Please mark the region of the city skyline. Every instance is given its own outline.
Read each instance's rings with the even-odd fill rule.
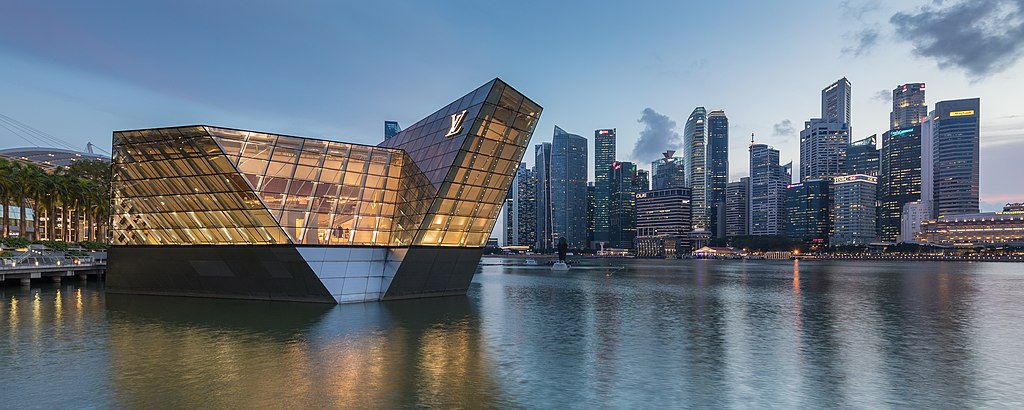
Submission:
[[[545,26],[524,36],[512,36],[471,8],[403,4],[311,5],[314,10],[261,5],[239,9],[222,4],[188,3],[149,6],[145,10],[114,2],[100,5],[17,3],[0,20],[0,54],[7,62],[0,72],[11,80],[1,86],[0,112],[83,148],[89,140],[107,150],[110,130],[145,126],[208,123],[256,127],[290,135],[308,135],[370,144],[381,141],[381,121],[392,120],[407,125],[424,114],[415,107],[441,103],[438,90],[471,86],[497,74],[548,103],[548,113],[537,127],[550,130],[555,123],[586,136],[594,129],[617,128],[619,141],[616,158],[646,166],[658,156],[633,156],[644,130],[667,131],[670,139],[647,150],[656,154],[673,148],[672,131],[680,135],[687,115],[695,106],[726,110],[730,119],[730,183],[748,174],[744,147],[749,134],[781,151],[781,162],[799,162],[799,123],[817,114],[820,102],[812,94],[841,76],[852,81],[853,141],[889,130],[892,89],[901,83],[927,83],[929,108],[937,101],[980,97],[986,101],[981,134],[981,209],[991,210],[1024,197],[1010,176],[999,173],[1024,153],[1024,116],[1019,111],[1023,80],[1012,74],[1024,49],[1019,38],[1020,23],[982,30],[980,21],[1021,11],[1012,2],[988,12],[969,2],[890,5],[872,1],[832,3],[747,4],[748,12],[734,16],[725,6],[662,4],[643,9],[611,5],[573,9],[579,22]],[[477,46],[481,42],[530,43],[544,42],[528,58],[501,56]],[[528,4],[510,9],[511,17],[564,14],[569,5]],[[694,36],[714,41],[716,53],[682,53],[678,46]],[[684,12],[710,16],[673,32],[657,29]],[[0,139],[4,148],[28,144],[2,129]],[[838,64],[792,66],[809,54]],[[606,64],[552,65],[546,62],[557,57],[559,61],[591,61]],[[303,27],[287,32],[272,23],[279,18]],[[629,31],[583,21],[614,20]],[[659,115],[677,124],[674,130],[655,123]],[[838,22],[852,22],[849,29],[834,29]],[[229,29],[221,21],[246,21]],[[965,34],[950,40],[942,30]],[[393,104],[398,95],[408,103]],[[804,36],[809,29],[822,35]]]

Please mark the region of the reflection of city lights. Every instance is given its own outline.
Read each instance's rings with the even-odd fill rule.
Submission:
[[[62,310],[61,291],[59,286],[56,291],[54,302],[54,312],[55,320],[59,323],[62,319]]]
[[[793,290],[795,294],[799,294],[800,292],[799,260],[794,260],[793,283]]]
[[[9,324],[8,328],[12,331],[18,330],[19,317],[18,319],[18,299],[12,296],[10,305]]]

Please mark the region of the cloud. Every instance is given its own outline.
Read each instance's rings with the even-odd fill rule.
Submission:
[[[874,12],[880,9],[880,4],[876,1],[873,0],[869,1],[856,2],[848,0],[845,0],[840,3],[840,8],[844,16],[859,20],[867,14]]]
[[[847,38],[852,37],[854,40],[854,44],[846,46],[841,49],[842,55],[858,57],[868,54],[878,43],[880,35],[879,30],[870,28],[846,35]]]
[[[792,136],[796,134],[796,130],[791,120],[787,119],[773,125],[773,136]]]
[[[980,138],[980,146],[987,147],[1007,145],[1024,145],[1024,115],[1009,115],[1005,116],[995,117],[988,121],[982,128]]]
[[[889,19],[899,37],[913,44],[915,54],[936,60],[940,68],[955,68],[964,70],[968,75],[979,79],[1009,69],[1024,53],[1024,0],[1001,0],[975,1],[965,0],[943,8],[924,6],[912,12],[897,12]]]
[[[887,104],[892,102],[892,91],[887,89],[883,89],[876,92],[872,95],[872,99],[882,102],[887,103]]]
[[[679,150],[682,145],[681,136],[675,131],[676,123],[667,116],[659,113],[648,107],[644,109],[638,123],[644,124],[644,129],[641,133],[632,151],[632,158],[637,161],[649,162],[660,157],[661,152],[668,150]]]

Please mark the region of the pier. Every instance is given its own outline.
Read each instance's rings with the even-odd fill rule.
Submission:
[[[80,280],[87,280],[90,276],[98,278],[105,274],[106,270],[106,262],[91,262],[89,263],[53,264],[42,264],[38,265],[32,264],[11,266],[9,265],[0,266],[0,282],[5,282],[8,280],[19,280],[22,285],[29,285],[33,279],[38,280],[46,280],[58,282],[65,278],[73,277],[77,276]]]

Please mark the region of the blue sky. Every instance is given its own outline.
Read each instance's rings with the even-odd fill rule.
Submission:
[[[853,83],[853,126],[856,139],[886,130],[891,103],[886,96],[897,84],[926,81],[928,105],[943,99],[982,97],[981,195],[985,210],[1024,199],[1024,185],[1016,180],[1024,150],[1024,79],[1020,57],[1024,50],[1024,0],[918,2],[840,1],[631,2],[627,3],[518,1],[501,3],[388,1],[360,2],[177,1],[173,2],[6,0],[0,10],[0,112],[82,147],[89,140],[108,150],[112,130],[200,123],[367,143],[381,140],[383,120],[394,119],[406,126],[492,78],[501,77],[546,108],[532,142],[550,141],[554,125],[590,138],[595,128],[616,127],[619,134],[618,157],[648,166],[652,158],[633,158],[642,112],[648,107],[681,125],[695,105],[725,110],[731,121],[731,173],[734,180],[747,173],[746,148],[751,133],[782,150],[783,162],[799,158],[797,133],[804,121],[819,114],[820,90],[842,76]],[[0,149],[28,144],[0,128]]]

